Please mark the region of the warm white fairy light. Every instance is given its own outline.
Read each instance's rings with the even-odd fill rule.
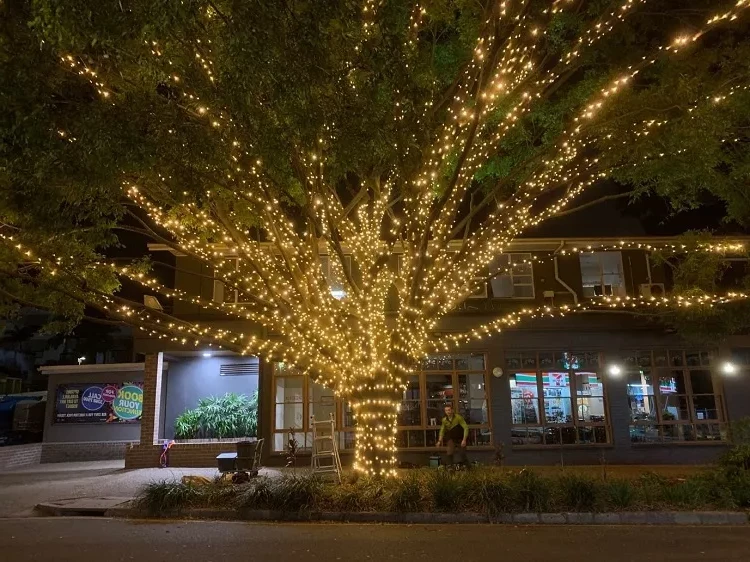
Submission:
[[[157,294],[265,327],[272,336],[265,338],[188,322],[99,294],[94,304],[114,317],[133,324],[151,336],[193,346],[210,345],[294,364],[352,404],[357,423],[356,468],[372,475],[394,474],[398,410],[407,380],[416,363],[430,351],[442,351],[514,326],[525,319],[598,309],[626,310],[637,308],[713,306],[748,298],[742,293],[687,298],[639,299],[606,298],[586,304],[518,310],[462,334],[435,334],[439,320],[483,283],[526,261],[483,273],[498,255],[511,251],[512,240],[526,229],[556,214],[608,173],[600,161],[610,146],[627,140],[596,137],[594,126],[644,67],[698,43],[705,32],[738,19],[750,0],[739,0],[731,9],[709,16],[702,29],[673,36],[651,56],[622,70],[575,115],[553,152],[508,201],[491,201],[488,215],[474,225],[460,211],[476,173],[531,110],[556,87],[563,74],[647,0],[623,0],[584,30],[555,65],[540,67],[549,18],[578,4],[570,0],[552,0],[541,15],[528,16],[522,2],[503,0],[493,5],[468,62],[445,106],[445,119],[436,126],[417,172],[406,176],[392,163],[383,177],[363,179],[361,193],[343,204],[327,179],[328,149],[335,137],[336,123],[325,124],[314,146],[299,146],[297,156],[307,199],[303,207],[311,227],[302,232],[286,211],[263,164],[218,96],[222,80],[214,61],[211,40],[188,43],[191,71],[175,68],[168,47],[153,39],[142,44],[149,58],[181,96],[180,108],[226,149],[221,176],[200,195],[205,201],[230,200],[226,207],[195,202],[167,174],[150,181],[127,179],[122,191],[157,225],[170,233],[175,249],[204,262],[226,289],[243,296],[242,302],[214,302],[165,286],[139,268],[104,261],[87,264],[131,280]],[[677,253],[698,252],[726,254],[745,251],[741,242],[729,240],[689,244],[626,242],[567,248],[530,258],[533,263],[569,254],[631,249]],[[350,74],[368,49],[377,47],[378,17],[383,0],[364,0],[361,10],[361,34],[339,81],[358,89]],[[81,275],[67,258],[35,251],[19,240],[2,234],[1,241],[51,275]],[[411,9],[400,61],[409,69],[419,46],[421,28],[430,18],[430,3],[421,1]],[[66,53],[59,62],[88,81],[106,103],[117,102],[117,75],[106,84],[93,67]],[[642,121],[624,136],[640,139],[667,125],[666,119]],[[393,126],[409,121],[405,92],[394,91]],[[533,209],[540,195],[562,184],[571,186],[566,193],[539,211]],[[255,217],[264,235],[262,243],[250,237],[238,209]],[[736,87],[707,96],[703,103],[719,104],[740,89]],[[421,125],[435,108],[436,100],[426,100],[417,119]],[[61,141],[75,142],[75,131],[59,130]],[[387,315],[390,296],[398,299],[398,314]],[[398,217],[392,211],[394,196],[404,196]],[[203,15],[213,25],[220,21],[212,7]],[[184,203],[166,204],[160,194],[166,192]],[[503,103],[510,108],[498,121],[492,118]],[[451,159],[457,160],[447,180],[443,175]],[[672,156],[658,152],[646,158]]]

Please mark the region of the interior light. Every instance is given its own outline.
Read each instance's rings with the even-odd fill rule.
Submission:
[[[737,370],[738,370],[736,364],[732,363],[734,362],[727,361],[723,363],[721,367],[721,371],[725,374],[736,374]]]
[[[622,369],[619,365],[615,364],[613,364],[608,367],[608,371],[610,375],[614,376],[618,376],[622,374]]]
[[[212,353],[208,352],[203,352],[202,355],[205,358],[210,358],[212,357]]]

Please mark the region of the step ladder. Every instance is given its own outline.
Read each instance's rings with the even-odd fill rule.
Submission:
[[[336,482],[340,484],[342,468],[338,448],[338,443],[335,428],[335,419],[332,412],[327,420],[317,420],[313,417],[311,418],[312,436],[312,447],[311,466],[313,475],[321,475],[325,477],[333,477]]]

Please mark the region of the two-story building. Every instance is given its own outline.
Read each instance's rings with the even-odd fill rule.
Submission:
[[[714,346],[696,348],[652,318],[625,313],[599,311],[571,314],[561,318],[540,318],[466,346],[452,354],[429,357],[412,377],[400,411],[398,435],[399,458],[404,462],[423,464],[433,455],[444,403],[451,402],[470,424],[469,457],[490,462],[501,445],[506,464],[705,463],[714,460],[726,446],[728,422],[750,415],[750,340],[740,336]],[[162,340],[136,340],[136,351],[146,356],[143,378],[143,412],[139,442],[128,449],[125,462],[132,467],[157,465],[162,440],[175,438],[175,419],[187,409],[194,408],[200,398],[232,392],[258,397],[257,437],[265,440],[266,464],[283,464],[291,428],[303,456],[311,441],[310,419],[336,414],[344,463],[354,444],[354,421],[349,406],[327,389],[287,365],[215,351],[181,349]],[[517,239],[493,266],[503,271],[441,322],[440,332],[462,332],[513,307],[583,303],[604,296],[657,296],[669,291],[669,277],[637,246],[617,251],[569,252],[575,248],[617,245],[618,239]],[[222,301],[241,302],[241,295],[227,290],[189,256],[175,256],[175,287],[191,294]],[[178,441],[171,452],[173,465],[213,465],[215,455],[233,445],[215,440]],[[185,304],[176,304],[171,313],[182,318],[264,334],[260,328],[212,316],[212,312]],[[644,245],[669,243],[671,238],[629,239]]]

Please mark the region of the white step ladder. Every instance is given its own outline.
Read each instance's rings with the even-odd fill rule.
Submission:
[[[328,420],[317,420],[313,417],[311,418],[312,436],[312,450],[311,463],[312,473],[326,476],[333,476],[336,482],[340,484],[342,468],[338,448],[338,443],[335,428],[335,418],[331,413]]]

